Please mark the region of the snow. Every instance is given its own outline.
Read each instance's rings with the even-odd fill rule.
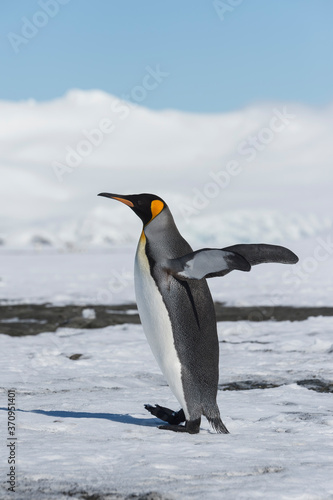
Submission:
[[[332,319],[318,317],[302,322],[222,323],[218,325],[221,344],[220,383],[224,384],[248,379],[276,383],[274,388],[233,391],[219,391],[218,401],[224,421],[231,435],[218,435],[211,430],[207,421],[203,419],[200,435],[192,436],[157,430],[158,420],[150,416],[143,408],[144,403],[156,403],[177,409],[178,405],[166,384],[147,344],[141,325],[124,325],[95,330],[58,329],[56,334],[47,333],[19,338],[1,336],[1,375],[2,385],[0,419],[1,428],[6,429],[6,388],[15,387],[17,403],[17,446],[19,459],[18,478],[21,494],[16,498],[54,498],[40,493],[47,486],[59,498],[66,498],[59,493],[70,490],[76,484],[96,492],[115,491],[125,494],[156,491],[174,499],[232,499],[236,498],[327,499],[333,494],[332,458],[333,416],[332,395],[311,390],[296,384],[303,379],[332,379],[333,374],[331,361],[333,346],[331,333]],[[69,358],[74,354],[82,354],[77,361]],[[1,498],[7,498],[3,488]],[[2,437],[2,450],[6,446]]]
[[[0,102],[0,209],[3,216],[0,225],[0,304],[83,304],[83,318],[93,319],[96,305],[134,303],[133,262],[142,222],[124,205],[97,197],[98,192],[133,193],[152,192],[166,199],[181,232],[194,248],[223,247],[239,243],[273,243],[287,246],[301,258],[296,266],[271,265],[255,266],[250,273],[235,272],[209,281],[214,300],[237,306],[332,306],[333,241],[331,142],[333,123],[333,106],[315,109],[292,103],[263,103],[230,113],[200,115],[168,110],[157,112],[124,102],[104,92],[73,90],[61,98],[47,102]],[[242,499],[325,500],[333,497],[332,457],[333,409],[331,392],[319,392],[332,381],[332,317],[314,317],[301,322],[245,321],[218,324],[221,351],[218,402],[230,435],[216,435],[203,418],[200,435],[177,434],[157,429],[158,421],[142,408],[147,403],[179,408],[154,359],[140,325],[129,324],[84,330],[64,328],[34,336],[12,337],[0,333],[0,399],[1,457],[6,450],[7,390],[14,388],[17,400],[18,500],[37,500],[85,498],[117,498],[112,494],[127,495],[154,491],[174,499]],[[12,498],[1,475],[0,498]],[[4,321],[19,325],[20,319],[15,316]]]
[[[0,101],[0,130],[2,138],[0,146],[0,211],[6,215],[0,226],[0,241],[8,248],[34,248],[47,245],[66,250],[122,245],[135,242],[138,221],[131,211],[111,200],[97,198],[97,193],[108,191],[122,194],[152,192],[164,197],[175,216],[182,233],[196,245],[213,245],[264,240],[269,243],[280,243],[287,239],[296,241],[305,237],[315,238],[319,233],[331,231],[333,219],[331,195],[333,176],[331,165],[331,140],[333,124],[333,106],[317,109],[289,103],[264,103],[225,114],[193,114],[170,110],[154,111],[122,101],[103,92],[72,90],[62,98],[40,103],[30,101],[14,102]],[[114,125],[110,132],[102,132],[100,126],[104,119]]]
[[[23,250],[14,252],[5,248],[0,249],[0,303],[52,303],[56,305],[75,304],[82,305],[135,303],[134,282],[134,259],[136,248],[136,243],[127,246],[108,249],[87,250],[82,252],[66,252],[53,249]],[[222,278],[208,279],[214,300],[236,306],[263,305],[272,307],[276,305],[313,306],[332,306],[333,286],[332,278],[333,272],[333,249],[326,244],[333,240],[329,234],[323,234],[314,239],[310,238],[282,242],[299,256],[300,260],[297,265],[266,264],[252,267],[250,273],[235,271]],[[139,223],[136,231],[138,239],[141,227]],[[220,247],[226,245],[221,241]]]
[[[96,314],[94,309],[90,308],[86,308],[82,310],[82,317],[85,319],[94,319],[96,318]]]

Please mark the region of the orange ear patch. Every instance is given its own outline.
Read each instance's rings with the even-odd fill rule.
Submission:
[[[152,218],[151,220],[155,218],[162,210],[164,208],[164,204],[162,201],[158,200],[153,200],[151,203],[151,208]]]

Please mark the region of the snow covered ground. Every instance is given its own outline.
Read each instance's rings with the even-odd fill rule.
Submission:
[[[199,436],[179,435],[157,429],[158,420],[151,417],[143,408],[144,403],[159,404],[179,409],[152,355],[140,325],[122,325],[93,330],[61,328],[55,333],[43,333],[36,336],[12,337],[0,334],[0,419],[2,455],[6,457],[7,391],[12,387],[16,390],[17,447],[18,469],[16,498],[24,500],[99,498],[115,498],[110,492],[126,495],[156,491],[172,499],[243,499],[265,498],[293,500],[325,500],[333,497],[333,418],[332,385],[333,319],[319,317],[300,322],[219,322],[220,352],[220,387],[218,399],[223,419],[231,435],[215,435],[204,418]],[[135,244],[123,248],[72,253],[47,250],[14,252],[1,249],[1,302],[6,303],[101,304],[120,304],[134,301],[133,276],[132,272]],[[270,265],[256,267],[249,273],[234,272],[225,277],[209,280],[214,298],[235,305],[331,305],[333,259],[327,251],[323,260],[315,259],[314,255],[324,257],[324,251],[316,252],[318,240],[295,241],[292,247],[302,258],[296,266]],[[298,269],[293,287],[283,275],[293,268]],[[11,498],[2,480],[0,498]]]
[[[139,220],[126,206],[95,196],[102,191],[129,193],[152,192],[166,198],[179,228],[194,249],[252,242],[276,243],[290,247],[301,259],[296,266],[268,265],[254,267],[250,273],[234,272],[223,278],[209,280],[214,299],[235,306],[332,306],[333,242],[331,139],[333,126],[333,108],[311,109],[297,104],[267,103],[220,115],[197,115],[169,110],[156,112],[123,102],[100,91],[73,91],[51,102],[0,102],[0,209],[2,216],[0,224],[0,303],[77,304],[86,305],[134,303],[133,265],[136,243],[141,229]],[[181,435],[157,429],[158,421],[145,412],[143,403],[155,403],[178,408],[150,352],[140,325],[120,325],[94,330],[65,329],[24,337],[11,337],[0,334],[0,430],[1,462],[0,499],[14,498],[6,489],[7,390],[15,388],[17,405],[17,500],[117,498],[112,493],[127,495],[156,491],[171,499],[245,499],[322,500],[333,499],[333,414],[332,393],[333,319],[318,317],[299,322],[242,322],[218,324],[221,353],[219,405],[230,435],[215,435],[204,419],[199,436]]]
[[[118,304],[135,302],[133,275],[136,241],[124,247],[115,247],[110,249],[88,250],[79,253],[58,251],[54,249],[27,250],[14,252],[5,248],[0,250],[0,303],[43,303],[47,302],[58,305],[73,304]],[[317,237],[283,242],[299,256],[300,260],[296,265],[267,264],[258,266],[253,266],[250,273],[235,271],[222,278],[209,279],[209,284],[215,300],[236,306],[257,305],[275,306],[280,305],[309,306],[332,306],[333,288],[333,246],[328,244],[333,242],[333,232],[327,232]],[[135,233],[139,239],[141,227],[139,219]],[[219,247],[225,246],[225,242],[221,241]],[[195,250],[203,246],[194,246]]]
[[[271,388],[234,391],[219,391],[218,400],[223,419],[231,435],[215,435],[204,418],[199,436],[177,434],[157,429],[158,421],[143,409],[143,403],[157,403],[177,409],[178,405],[165,382],[147,345],[141,325],[124,325],[95,330],[60,329],[56,332],[19,338],[1,336],[1,371],[0,416],[2,456],[5,456],[7,388],[16,388],[17,452],[18,460],[17,499],[68,498],[63,492],[86,491],[97,494],[115,491],[126,494],[156,491],[175,499],[251,499],[255,498],[325,500],[333,497],[333,415],[332,394],[316,392],[296,383],[306,380],[332,380],[332,319],[318,317],[303,322],[219,323],[219,337],[221,342],[220,379],[221,389],[226,384],[243,381],[266,384]],[[2,477],[0,498],[13,498],[5,490]],[[78,360],[70,359],[75,354],[81,354]],[[71,498],[87,498],[74,493]]]

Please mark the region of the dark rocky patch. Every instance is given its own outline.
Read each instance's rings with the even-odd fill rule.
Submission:
[[[268,320],[283,321],[302,321],[312,316],[333,316],[333,307],[303,307],[281,306],[232,307],[227,306],[222,303],[216,302],[215,306],[217,321],[239,321],[243,320],[252,321],[264,321]]]
[[[82,356],[82,354],[74,354],[70,356],[69,355],[69,359],[73,360],[77,360],[81,358]]]
[[[15,336],[33,335],[45,332],[54,332],[60,327],[79,328],[103,328],[111,325],[128,324],[139,324],[140,320],[137,310],[136,304],[112,305],[89,305],[81,306],[77,305],[55,306],[51,304],[19,304],[11,305],[1,304],[0,309],[0,333]],[[268,320],[283,321],[302,321],[311,316],[333,316],[333,307],[294,307],[284,306],[268,307],[264,306],[252,307],[236,307],[226,306],[222,303],[215,303],[217,321],[264,321]],[[82,310],[90,308],[95,310],[96,318],[83,318]]]
[[[140,322],[138,314],[128,314],[127,311],[136,310],[136,304],[109,306],[79,306],[75,305],[59,306],[53,306],[50,304],[19,304],[17,305],[0,305],[0,333],[7,334],[13,336],[35,335],[44,332],[54,332],[60,327],[79,328],[103,328],[110,325],[117,325],[127,323],[137,324]],[[94,309],[96,316],[94,319],[82,317],[82,311],[87,308]]]
[[[305,387],[310,390],[323,393],[333,393],[333,382],[331,381],[324,380],[320,379],[303,379],[305,380],[301,380],[297,381],[297,384],[301,386]]]
[[[228,391],[251,390],[256,389],[266,389],[279,387],[282,384],[277,384],[264,381],[250,380],[243,380],[245,381],[230,382],[232,383],[223,384],[219,384],[218,387],[219,390]]]
[[[264,389],[269,389],[279,387],[288,383],[279,383],[269,382],[262,380],[245,380],[243,381],[239,381],[221,384],[218,385],[218,389],[224,391],[239,391],[243,390]],[[293,381],[289,381],[288,384],[293,383],[311,390],[322,393],[333,393],[333,383],[330,381],[314,378],[309,379],[299,380]]]
[[[101,485],[95,488],[86,485],[84,486],[77,484],[69,483],[60,479],[56,484],[52,481],[46,479],[32,480],[26,478],[22,478],[14,496],[7,491],[3,491],[0,486],[0,496],[1,500],[16,498],[20,500],[65,500],[69,498],[76,500],[171,500],[171,498],[154,491],[143,493],[122,494],[115,490],[111,491]]]

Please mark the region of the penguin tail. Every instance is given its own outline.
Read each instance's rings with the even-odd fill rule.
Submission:
[[[207,419],[213,428],[217,433],[228,434],[229,432],[223,423],[220,417],[215,417],[213,418],[207,417]]]
[[[212,405],[212,404],[207,408],[208,405],[204,405],[207,407],[203,409],[203,413],[213,428],[217,433],[228,434],[229,432],[224,424],[223,424],[217,404]]]

